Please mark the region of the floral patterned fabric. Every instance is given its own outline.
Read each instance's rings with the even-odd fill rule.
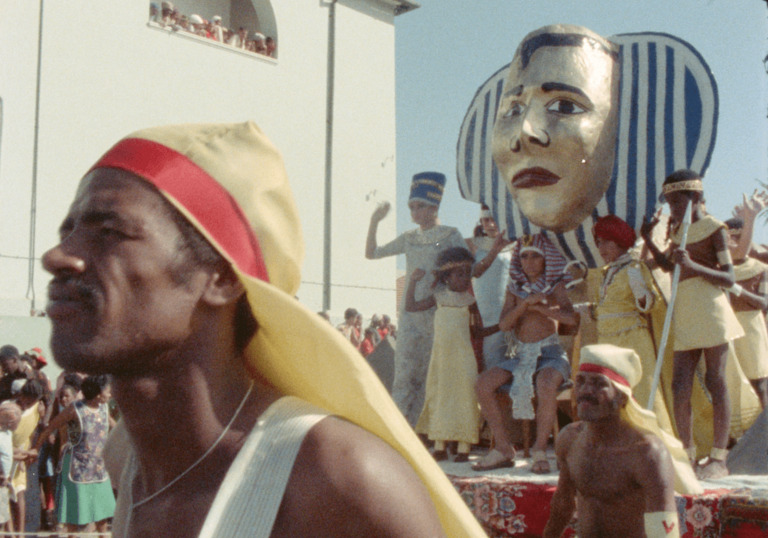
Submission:
[[[497,538],[513,536],[517,538],[540,537],[548,519],[551,501],[557,486],[514,481],[491,476],[479,477],[465,477],[449,475],[450,480],[483,526],[490,538]],[[755,538],[768,536],[768,480],[766,480],[766,489],[707,489],[703,495],[687,496],[676,495],[676,503],[681,529],[681,538]],[[576,518],[563,533],[563,538],[576,538]]]
[[[80,425],[80,434],[78,439],[71,439],[72,447],[72,452],[69,477],[72,482],[79,483],[89,483],[102,482],[108,479],[104,461],[102,454],[109,430],[108,408],[106,404],[102,404],[96,409],[89,408],[82,400],[75,403],[75,407]]]

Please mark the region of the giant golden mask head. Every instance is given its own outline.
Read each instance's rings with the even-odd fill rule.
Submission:
[[[500,226],[512,238],[541,232],[547,234],[566,258],[579,260],[594,268],[603,264],[590,230],[598,217],[617,214],[637,231],[645,217],[653,216],[664,179],[675,170],[686,168],[704,175],[712,156],[717,130],[718,102],[716,81],[703,58],[690,44],[674,36],[656,32],[635,32],[603,38],[586,28],[568,25],[551,25],[527,35],[509,65],[502,66],[478,88],[463,120],[457,144],[457,178],[463,198],[487,206]]]
[[[612,176],[617,125],[619,67],[614,45],[587,29],[568,25],[555,25],[542,28],[528,35],[516,50],[502,94],[493,131],[492,150],[495,162],[516,204],[531,223],[554,232],[563,232],[576,228],[594,209],[607,190]]]

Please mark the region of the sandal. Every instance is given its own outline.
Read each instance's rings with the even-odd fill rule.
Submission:
[[[729,471],[726,466],[725,461],[712,458],[713,457],[707,457],[699,466],[696,470],[696,477],[700,480],[712,480],[722,478],[729,475]]]
[[[493,449],[480,461],[472,465],[472,469],[475,471],[481,472],[504,468],[510,468],[515,466],[514,455],[511,459],[497,449]]]
[[[463,463],[469,461],[469,454],[465,453],[459,453],[455,456],[454,461],[454,463]]]
[[[533,464],[531,468],[531,472],[535,474],[549,474],[551,470],[549,462],[547,458],[546,451],[540,450],[533,450],[532,453]]]
[[[432,455],[435,461],[444,461],[448,459],[448,455],[447,451],[443,450],[437,450],[432,453]]]

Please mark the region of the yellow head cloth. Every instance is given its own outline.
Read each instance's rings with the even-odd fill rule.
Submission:
[[[653,412],[642,408],[633,397],[631,387],[636,385],[642,378],[642,367],[639,357],[633,350],[622,348],[609,344],[597,344],[582,347],[580,354],[580,369],[585,365],[591,365],[603,370],[599,373],[607,375],[617,389],[628,396],[627,403],[621,412],[621,418],[640,431],[652,434],[660,438],[667,448],[671,456],[675,473],[675,491],[681,494],[702,494],[703,489],[697,480],[681,442],[661,429]]]
[[[480,526],[439,467],[424,448],[374,373],[362,357],[340,333],[294,298],[299,282],[304,250],[299,219],[281,156],[255,124],[250,122],[241,124],[213,125],[181,125],[152,128],[136,132],[119,143],[105,155],[104,160],[123,143],[131,144],[136,140],[157,143],[186,157],[224,189],[236,206],[232,212],[246,217],[260,245],[269,282],[254,276],[250,268],[241,267],[240,257],[221,245],[230,240],[229,235],[215,231],[217,216],[211,216],[211,225],[201,223],[200,214],[189,207],[201,199],[205,207],[207,193],[195,183],[177,186],[173,195],[146,175],[138,174],[157,186],[168,200],[229,260],[244,286],[253,314],[259,325],[258,333],[244,351],[250,368],[283,393],[300,397],[377,435],[403,455],[415,469],[430,492],[447,537],[486,536]],[[173,168],[160,171],[173,176]],[[183,197],[191,198],[191,203],[179,201]],[[168,163],[179,162],[172,154]],[[126,159],[131,160],[132,152],[128,151]]]

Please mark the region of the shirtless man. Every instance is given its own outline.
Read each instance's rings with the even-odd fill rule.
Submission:
[[[514,466],[515,451],[505,427],[502,413],[495,392],[512,379],[511,396],[513,403],[514,418],[534,419],[532,401],[534,383],[537,400],[536,419],[537,433],[532,452],[534,463],[531,471],[540,475],[550,471],[546,450],[549,435],[556,419],[558,387],[570,377],[570,364],[558,338],[557,324],[576,325],[579,320],[566,294],[565,281],[569,278],[562,273],[565,261],[545,237],[538,235],[521,238],[513,250],[510,268],[510,282],[498,324],[502,331],[514,331],[519,343],[512,357],[482,373],[476,384],[476,393],[484,416],[494,434],[495,448],[472,468],[478,471]]]
[[[60,243],[44,254],[43,265],[52,275],[47,311],[53,325],[51,345],[56,361],[65,369],[112,376],[114,395],[123,415],[104,456],[120,491],[112,529],[115,538],[144,536],[237,538],[299,536],[454,537],[485,536],[469,510],[422,446],[359,353],[330,325],[295,300],[304,250],[298,215],[280,154],[255,125],[249,124],[164,126],[139,131],[115,144],[84,177],[60,229]]]
[[[557,489],[552,499],[550,516],[542,538],[559,538],[572,517],[578,501],[578,534],[580,538],[614,537],[629,538],[667,538],[680,536],[674,493],[675,472],[670,454],[660,438],[634,427],[625,410],[632,399],[630,386],[637,383],[641,376],[640,359],[634,351],[607,344],[582,347],[580,369],[574,381],[578,415],[581,421],[569,425],[561,431],[557,441],[556,452],[560,474]]]

